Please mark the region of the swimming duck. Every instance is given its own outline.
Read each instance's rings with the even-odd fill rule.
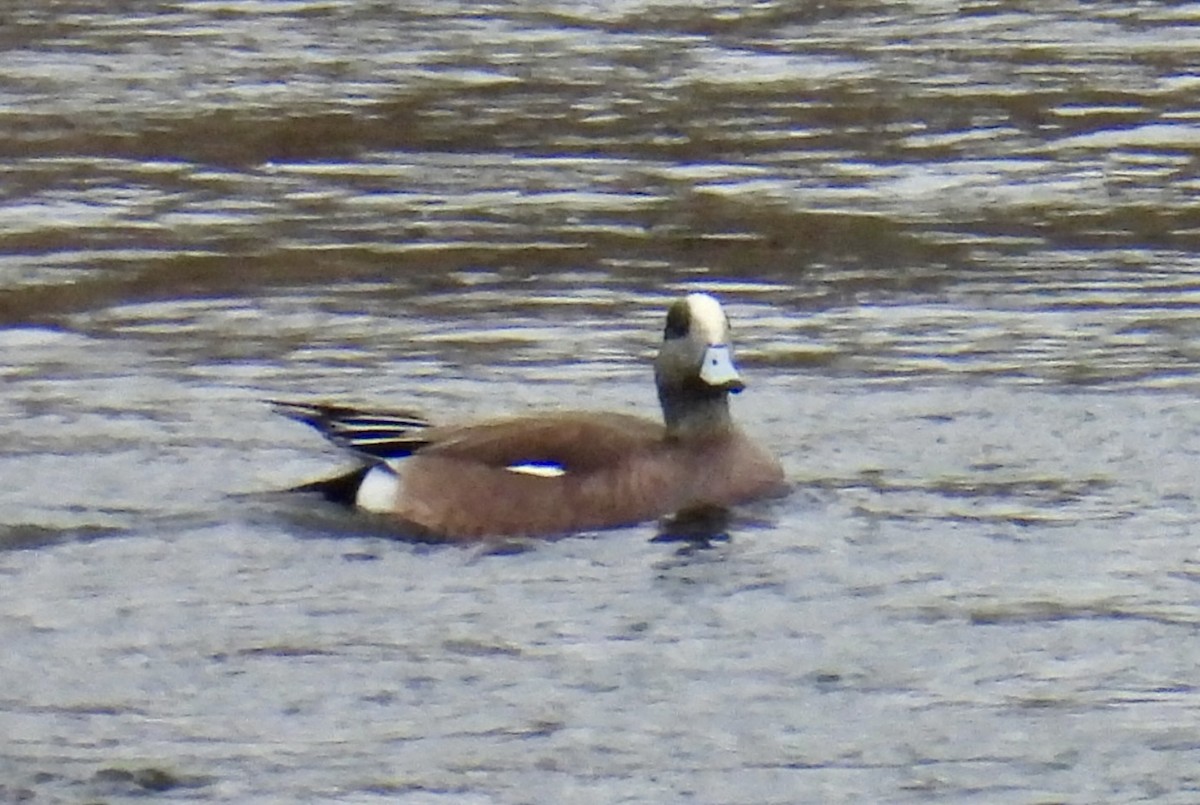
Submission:
[[[780,462],[733,423],[728,398],[745,387],[733,360],[728,317],[714,296],[693,292],[671,303],[654,369],[663,422],[621,413],[586,411],[554,411],[486,420],[471,424],[438,426],[414,412],[350,407],[337,404],[270,401],[280,413],[314,427],[332,442],[357,454],[366,464],[353,472],[300,487],[391,517],[415,535],[457,541],[512,537],[555,537],[582,531],[630,525],[682,512],[724,508],[777,493],[785,481]]]

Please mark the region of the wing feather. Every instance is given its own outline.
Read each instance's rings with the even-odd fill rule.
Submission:
[[[268,400],[276,412],[311,426],[335,444],[373,460],[386,461],[406,457],[430,443],[426,435],[431,427],[428,420],[419,414],[411,411],[375,409],[362,409],[350,406],[321,403],[302,403],[274,400]]]

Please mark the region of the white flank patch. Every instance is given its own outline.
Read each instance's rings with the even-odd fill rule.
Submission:
[[[385,513],[393,510],[397,499],[400,479],[396,472],[385,464],[380,464],[371,468],[363,478],[357,491],[355,501],[357,506],[367,511],[378,513]]]
[[[506,469],[511,472],[547,478],[561,477],[566,474],[565,468],[560,464],[552,462],[530,462],[510,465]]]

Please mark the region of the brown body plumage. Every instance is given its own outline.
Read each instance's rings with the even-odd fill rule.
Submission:
[[[336,488],[353,490],[357,505],[392,516],[416,532],[458,541],[513,536],[550,536],[637,523],[691,509],[731,506],[778,492],[785,480],[779,462],[731,423],[727,396],[743,387],[729,352],[727,320],[713,297],[695,293],[677,301],[670,309],[663,344],[654,367],[665,424],[635,416],[601,412],[558,412],[499,419],[461,426],[435,427],[415,415],[318,404],[275,403],[283,413],[317,427],[326,437],[371,459],[377,466]]]

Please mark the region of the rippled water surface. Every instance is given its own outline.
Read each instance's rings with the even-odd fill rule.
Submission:
[[[803,3],[123,2],[15,0],[0,10],[0,596],[0,802],[352,802],[457,803],[1196,802],[1200,797],[1196,729],[1200,562],[1197,557],[1200,354],[1200,5],[1193,3]],[[655,524],[500,551],[411,545],[373,521],[273,491],[347,465],[312,433],[269,412],[263,398],[313,397],[416,407],[443,421],[551,406],[655,412],[649,366],[666,301],[691,288],[716,292],[728,307],[749,389],[735,400],[735,416],[781,454],[793,487],[787,498],[741,509],[727,541],[699,551],[654,541]]]

